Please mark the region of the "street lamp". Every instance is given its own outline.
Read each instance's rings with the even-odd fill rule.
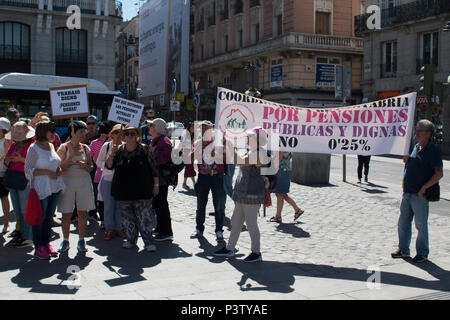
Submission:
[[[249,61],[244,65],[243,69],[248,71],[251,72],[251,76],[252,80],[251,82],[251,86],[245,93],[245,94],[256,97],[261,97],[261,95],[260,91],[256,88],[255,87],[255,73],[256,69],[260,68],[261,66],[258,59],[257,59],[253,61]]]

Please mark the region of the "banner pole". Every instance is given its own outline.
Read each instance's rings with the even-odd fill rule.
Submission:
[[[343,164],[342,162],[343,170],[343,182],[346,182],[346,156],[347,155],[343,154],[343,159],[342,157]],[[343,102],[343,106],[347,105],[346,104],[346,97],[344,93]]]
[[[73,117],[70,118],[71,122],[71,124],[72,138],[75,134],[74,126]]]

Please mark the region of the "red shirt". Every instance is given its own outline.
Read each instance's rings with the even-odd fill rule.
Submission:
[[[24,144],[20,150],[19,154],[16,149],[16,142],[13,141],[11,145],[8,150],[6,157],[16,156],[20,154],[21,157],[26,158],[27,153],[29,148],[31,144],[35,142],[35,137],[34,137],[28,141],[25,145]],[[25,163],[23,162],[10,162],[9,167],[7,167],[11,170],[20,171],[20,172],[24,172],[24,167]]]

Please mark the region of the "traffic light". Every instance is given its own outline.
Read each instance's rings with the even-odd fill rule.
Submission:
[[[431,97],[433,94],[434,79],[435,67],[433,64],[429,64],[422,66],[420,70],[421,75],[419,80],[420,82],[420,87],[419,91],[428,97]]]

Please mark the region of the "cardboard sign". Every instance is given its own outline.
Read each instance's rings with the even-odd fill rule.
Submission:
[[[139,103],[117,97],[114,97],[108,117],[108,120],[116,122],[134,127],[139,127],[140,121],[144,107],[144,105]]]
[[[52,119],[60,119],[78,117],[84,117],[89,115],[88,94],[86,85],[77,85],[75,86],[71,86],[52,88],[49,89],[50,95],[52,114]]]

